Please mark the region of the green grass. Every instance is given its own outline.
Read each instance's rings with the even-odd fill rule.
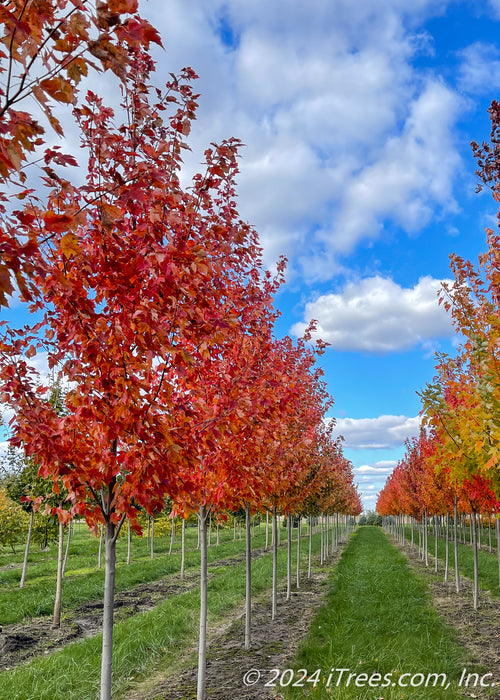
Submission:
[[[45,552],[31,564],[25,588],[19,590],[20,569],[0,571],[0,624],[5,625],[20,622],[28,618],[52,614],[55,594],[56,554],[55,545],[50,553]],[[145,539],[133,538],[132,563],[126,566],[126,540],[120,539],[118,545],[116,591],[126,590],[144,582],[153,581],[180,571],[180,537],[177,538],[176,546],[171,556],[166,555],[169,547],[169,537],[156,540],[155,556],[152,560]],[[87,601],[102,597],[105,568],[97,569],[97,542],[85,531],[76,534],[73,552],[69,557],[67,571],[63,584],[63,612]],[[233,541],[233,530],[220,530],[220,545],[215,547],[215,533],[212,546],[208,548],[209,565],[218,559],[240,555],[244,550],[244,540]],[[188,528],[186,542],[186,570],[199,568],[199,551],[195,549],[197,536],[195,528]],[[252,541],[253,548],[263,547],[265,540],[263,527]],[[19,553],[18,560],[23,556]]]
[[[496,552],[491,553],[485,550],[483,544],[483,549],[478,551],[479,584],[482,589],[489,590],[494,597],[500,597],[498,557]],[[474,576],[473,559],[473,550],[469,545],[458,544],[458,557],[460,574],[472,580]],[[445,551],[446,545],[445,540],[438,538],[438,558],[440,562],[439,571],[444,574]],[[428,538],[429,569],[434,569],[435,540],[433,534],[429,533]],[[453,582],[455,561],[454,554],[454,543],[450,540],[449,547],[449,580]],[[410,529],[407,528],[406,548],[410,545]],[[418,549],[418,532],[414,532],[415,549]]]
[[[286,687],[286,698],[338,698],[342,700],[392,700],[403,698],[430,700],[441,699],[452,700],[461,694],[457,687],[464,664],[463,651],[456,642],[453,631],[446,627],[430,604],[426,583],[411,572],[404,556],[391,545],[379,527],[360,527],[354,535],[331,576],[331,587],[327,601],[314,620],[309,634],[300,647],[294,668],[307,669],[311,681],[304,681],[304,687]],[[425,675],[446,673],[450,688],[432,687],[432,680],[427,687],[399,687],[399,681],[410,683],[410,676],[417,673]],[[338,669],[349,669],[341,678]],[[347,683],[349,673],[358,674]],[[422,680],[420,676],[413,680],[415,686]],[[314,677],[319,680],[314,687]],[[316,669],[322,670],[314,676]]]
[[[179,655],[187,652],[196,643],[199,605],[199,588],[186,593],[169,598],[152,610],[116,624],[114,635],[113,690],[114,697],[121,697],[134,680],[146,677],[160,664],[163,670],[174,664]],[[59,697],[68,700],[93,700],[98,697],[101,640],[100,636],[72,644],[46,658],[40,658],[17,669],[0,674],[0,700],[54,700]],[[208,599],[209,624],[213,626],[244,600],[245,590],[244,562],[235,566],[222,566],[210,581]],[[252,562],[252,591],[256,596],[269,589],[272,575],[271,571],[272,555],[267,554]],[[282,579],[286,573],[286,547],[281,547],[278,556],[278,575]],[[320,536],[316,535],[313,540],[315,554],[319,551]],[[308,547],[303,547],[301,559],[305,565]],[[296,556],[294,547],[292,561]]]

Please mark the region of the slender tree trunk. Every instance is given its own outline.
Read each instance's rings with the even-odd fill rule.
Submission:
[[[473,600],[474,609],[477,610],[478,606],[479,596],[478,569],[478,544],[476,520],[476,511],[472,508],[471,519],[471,531],[473,547],[474,573]]]
[[[175,517],[171,517],[171,535],[169,549],[169,555],[173,554],[172,553],[175,536]]]
[[[131,561],[131,529],[130,520],[127,520],[127,557],[126,561],[127,565],[130,565]]]
[[[272,524],[273,534],[272,540],[273,558],[272,592],[272,619],[274,620],[276,616],[277,606],[277,565],[278,543],[277,507],[273,506]]]
[[[411,549],[413,552],[414,546],[414,521],[413,516],[410,517],[411,537]]]
[[[29,525],[27,538],[25,551],[24,556],[21,578],[19,585],[20,588],[24,588],[27,573],[28,563],[28,559],[31,541],[33,528],[34,516],[34,512],[32,508],[30,511]]]
[[[323,518],[324,517],[320,516],[320,565],[322,566],[324,562],[324,545],[323,547],[324,537]]]
[[[312,578],[311,577],[312,555],[312,517],[309,517],[309,533],[308,531],[309,538],[309,542],[308,563],[308,579]]]
[[[207,523],[206,506],[200,506],[199,516],[200,546],[201,553],[200,566],[200,613],[199,636],[198,670],[197,689],[197,700],[205,700],[206,682],[206,653],[207,631]]]
[[[445,567],[444,580],[446,584],[448,582],[449,568],[449,512],[447,509],[446,516],[446,532],[445,555]]]
[[[297,554],[296,577],[296,582],[297,590],[300,586],[300,566],[301,544],[301,519],[299,515],[298,521],[297,542]]]
[[[101,679],[100,700],[111,700],[112,659],[113,643],[114,600],[116,565],[116,537],[118,533],[118,529],[112,522],[108,520],[105,525],[105,572],[102,640]]]
[[[459,571],[458,548],[458,524],[457,501],[457,497],[455,494],[454,503],[454,553],[455,575],[455,584],[457,594],[460,590],[460,575]]]
[[[236,516],[234,516],[233,519],[233,541],[236,541]]]
[[[246,568],[246,590],[245,613],[245,649],[250,649],[251,643],[251,523],[250,506],[246,504],[245,510],[246,542],[245,540]]]
[[[62,586],[63,561],[64,551],[64,524],[59,519],[58,534],[58,550],[57,565],[56,588],[53,617],[52,628],[59,628],[61,621]]]
[[[291,592],[291,574],[292,552],[292,516],[288,514],[287,523],[288,527],[287,548],[287,589],[286,598],[287,602],[290,598]]]
[[[183,516],[181,524],[181,570],[180,572],[181,580],[183,580],[185,575],[185,532],[186,522]]]
[[[492,553],[492,534],[491,529],[492,531],[491,524],[491,513],[488,513],[488,542],[489,552]]]
[[[62,567],[62,578],[64,578],[65,573],[69,554],[69,550],[71,539],[73,526],[72,528],[73,521],[71,520],[70,520],[68,526],[68,535],[67,539],[65,552],[64,559]]]
[[[434,517],[434,525],[435,553],[435,571],[437,574],[438,570],[438,517],[436,514]]]
[[[425,509],[424,514],[424,536],[425,558],[425,565],[429,567],[428,552],[428,523],[427,512]]]
[[[267,509],[266,512],[266,517],[265,536],[265,550],[269,549],[268,548],[269,536],[269,513]]]

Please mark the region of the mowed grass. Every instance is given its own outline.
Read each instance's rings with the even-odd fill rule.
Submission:
[[[302,681],[301,687],[285,687],[286,698],[338,698],[342,700],[391,700],[406,698],[428,700],[441,699],[452,700],[462,695],[458,683],[466,661],[452,631],[446,627],[430,604],[426,584],[409,569],[406,559],[388,540],[379,527],[364,527],[357,529],[332,576],[328,599],[314,620],[309,634],[300,647],[294,668],[307,669],[309,680]],[[441,687],[444,677],[435,678],[428,674],[446,674],[445,687]],[[283,685],[290,681],[288,676],[283,678]],[[298,681],[300,674],[295,673],[294,682]],[[355,674],[349,681],[349,674]]]
[[[29,618],[52,614],[55,596],[57,545],[53,544],[49,552],[32,551],[25,588],[19,589],[18,585],[21,573],[20,568],[0,570],[0,625],[6,625],[21,622]],[[120,538],[117,544],[117,562],[116,591],[126,590],[144,582],[156,580],[179,572],[181,560],[180,547],[180,536],[177,535],[172,555],[168,555],[170,537],[158,537],[155,541],[155,557],[151,559],[146,537],[140,538],[134,537],[132,541],[132,558],[130,566],[126,564],[126,537]],[[73,536],[66,573],[63,583],[63,612],[84,602],[102,597],[104,578],[104,558],[101,569],[97,569],[97,557],[98,541],[84,528],[80,527]],[[233,529],[221,529],[219,536],[219,546],[215,545],[215,532],[212,538],[212,545],[208,549],[208,564],[218,559],[240,555],[244,552],[244,540],[237,539],[233,541]],[[196,548],[197,540],[196,528],[191,527],[186,529],[186,571],[199,568],[200,553]],[[264,527],[261,525],[252,541],[253,548],[263,547],[265,543]],[[22,559],[22,551],[14,559],[14,555],[0,557],[0,565],[6,566],[19,563]]]
[[[174,667],[182,654],[188,654],[196,647],[199,615],[199,587],[187,593],[168,598],[153,610],[137,615],[115,625],[113,668],[113,697],[120,698],[133,683],[146,677],[160,665],[163,673]],[[49,657],[39,658],[24,666],[0,674],[0,700],[89,700],[98,698],[101,647],[102,639],[100,635],[70,645]],[[243,603],[245,592],[245,564],[221,566],[210,581],[208,597],[209,627],[213,628],[237,606]],[[269,590],[272,577],[272,555],[269,553],[252,562],[252,594],[257,595]],[[286,547],[280,547],[278,554],[278,575],[282,579],[286,573]],[[320,545],[320,537],[318,533],[313,539],[313,553],[318,554]],[[305,576],[307,554],[305,545],[300,554]],[[296,561],[295,546],[291,562]]]
[[[498,554],[494,550],[491,554],[482,544],[484,548],[478,551],[479,587],[485,590],[489,590],[494,597],[500,597]],[[474,576],[473,550],[471,546],[458,543],[458,551],[459,571],[461,576],[464,576],[472,580]],[[446,552],[446,543],[444,539],[438,538],[438,559],[440,563],[438,569],[444,576],[444,567]],[[430,532],[428,536],[429,569],[434,569],[435,542],[434,535]],[[455,565],[454,544],[450,539],[449,546],[449,581],[454,581],[454,574],[453,570]],[[410,547],[410,528],[405,531],[407,536],[405,547]],[[415,539],[414,548],[418,550],[418,535],[415,531],[414,535]]]

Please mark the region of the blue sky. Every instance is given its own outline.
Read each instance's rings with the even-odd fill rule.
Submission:
[[[279,254],[288,256],[287,284],[275,301],[282,314],[277,330],[281,334],[298,334],[312,317],[318,320],[320,336],[332,344],[320,361],[335,404],[331,412],[345,438],[345,454],[352,461],[366,508],[374,508],[377,492],[403,452],[403,441],[418,432],[420,403],[416,394],[434,374],[434,351],[452,352],[456,340],[449,320],[435,297],[442,280],[450,277],[449,256],[453,251],[475,262],[485,246],[484,227],[495,226],[496,207],[488,193],[477,194],[470,140],[488,140],[490,127],[487,109],[492,99],[500,98],[500,0],[473,2],[452,0],[311,0],[210,0],[152,0],[140,3],[140,11],[160,30],[166,51],[156,51],[158,85],[189,64],[199,75],[200,109],[189,141],[193,151],[186,156],[186,181],[198,168],[207,144],[234,136],[244,141],[238,186],[240,214],[260,232],[266,263],[271,269]],[[102,91],[102,76],[93,88]]]

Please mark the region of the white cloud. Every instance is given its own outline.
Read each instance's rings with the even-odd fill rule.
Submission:
[[[360,351],[374,353],[384,353],[407,350],[420,344],[426,345],[429,341],[454,335],[450,316],[438,302],[437,293],[443,281],[428,276],[421,278],[413,288],[403,288],[390,279],[376,276],[354,283],[348,283],[341,293],[326,294],[305,305],[305,322],[294,324],[292,332],[300,336],[311,319],[317,319],[317,336],[330,343],[334,349],[344,351]]]
[[[391,474],[397,463],[395,460],[382,460],[370,464],[366,464],[353,469],[355,484],[356,482],[360,495],[364,509],[374,509],[378,495],[385,484],[387,477]]]
[[[490,93],[496,90],[500,87],[500,51],[496,45],[480,42],[475,42],[461,52],[462,63],[459,70],[458,80],[460,88],[465,91],[475,94],[481,94]],[[500,1],[497,6],[500,8]]]
[[[336,420],[335,433],[344,437],[343,447],[358,450],[367,449],[390,449],[402,445],[406,439],[418,435],[420,427],[420,417],[395,416],[391,415],[383,415],[376,418],[365,418],[361,419],[341,418]],[[373,470],[382,470],[390,468],[392,462],[381,461],[373,465],[367,465],[357,468],[357,473],[373,473]]]
[[[500,0],[489,0],[489,4],[491,7],[496,18],[500,20]]]
[[[338,271],[340,255],[353,250],[360,241],[379,238],[387,219],[410,232],[417,231],[438,211],[453,209],[452,187],[460,163],[451,133],[461,105],[457,96],[436,78],[428,79],[411,64],[416,54],[428,53],[431,40],[421,29],[421,21],[446,9],[447,0],[388,0],[382,4],[367,0],[313,0],[305,4],[281,0],[191,2],[189,14],[181,0],[173,0],[167,4],[149,3],[140,8],[161,32],[167,51],[158,55],[158,80],[189,64],[201,75],[196,90],[201,92],[199,115],[189,140],[194,152],[186,154],[186,170],[194,171],[208,142],[232,136],[240,137],[245,144],[238,187],[240,211],[260,232],[267,264],[271,264],[281,252],[289,256],[291,269],[327,280]],[[235,38],[232,44],[222,26]]]

